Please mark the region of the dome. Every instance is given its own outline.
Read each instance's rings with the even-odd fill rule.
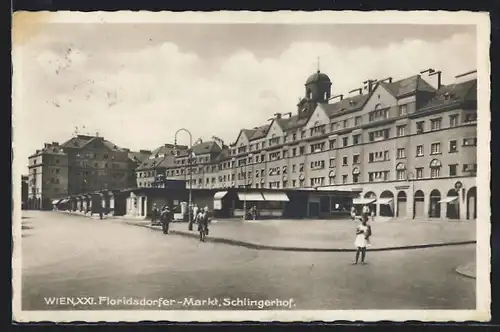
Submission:
[[[317,72],[309,76],[306,81],[305,85],[318,82],[330,83],[331,85],[331,81],[327,74],[322,73],[318,70]]]

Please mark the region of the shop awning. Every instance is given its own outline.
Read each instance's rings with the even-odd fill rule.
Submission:
[[[392,204],[393,200],[393,198],[381,198],[377,200],[377,204],[378,203],[382,205],[388,205]]]
[[[214,200],[219,200],[223,198],[227,193],[227,191],[219,191],[221,192],[216,192],[214,195]]]
[[[53,200],[52,203],[53,205],[57,205],[61,200],[62,199],[55,199],[57,200]]]
[[[263,195],[265,200],[268,201],[273,201],[288,202],[289,200],[289,198],[286,193],[282,192],[263,192],[262,195]]]
[[[370,204],[376,201],[376,199],[372,198],[354,198],[353,200],[353,204],[356,205],[363,205]]]
[[[459,198],[456,196],[449,196],[439,201],[438,203],[451,203],[457,200]]]
[[[264,198],[260,192],[254,192],[250,193],[237,193],[239,200],[244,201],[244,200],[249,201],[264,201]]]

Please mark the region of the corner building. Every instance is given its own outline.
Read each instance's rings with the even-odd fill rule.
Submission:
[[[359,198],[353,202],[358,208],[367,203],[377,216],[407,218],[476,219],[477,123],[477,80],[475,71],[456,76],[454,82],[442,86],[439,72],[437,90],[419,75],[394,81],[391,77],[379,80],[368,80],[363,88],[351,91],[349,95],[331,95],[332,82],[327,75],[318,71],[306,79],[305,94],[294,112],[276,114],[270,123],[250,129],[241,129],[235,143],[228,145],[213,143],[207,158],[189,158],[188,154],[179,155],[166,169],[166,177],[190,180],[186,175],[192,170],[196,178],[191,184],[193,188],[216,188],[235,187],[283,189],[346,190],[359,192]],[[328,202],[319,202],[318,214],[330,210]],[[194,146],[192,151],[200,149]]]

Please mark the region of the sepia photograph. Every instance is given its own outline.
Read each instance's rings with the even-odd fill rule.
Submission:
[[[484,321],[490,320],[490,103],[489,18],[485,13],[455,12],[336,12],[158,12],[16,12],[12,20],[13,98],[13,321],[313,321],[359,320]]]

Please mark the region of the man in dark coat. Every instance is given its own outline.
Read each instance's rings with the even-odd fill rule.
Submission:
[[[161,213],[161,217],[162,229],[164,234],[168,234],[169,228],[169,223],[170,223],[172,218],[172,214],[170,209],[166,204],[162,209]]]

